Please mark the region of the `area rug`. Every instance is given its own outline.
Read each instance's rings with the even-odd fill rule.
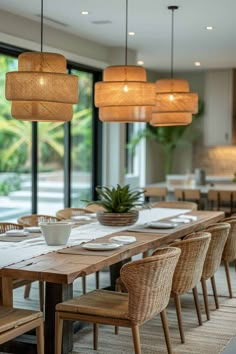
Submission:
[[[167,311],[173,350],[174,354],[218,354],[222,352],[233,336],[236,336],[236,299],[231,299],[220,297],[220,309],[215,311],[214,306],[213,298],[209,296],[211,312],[211,320],[207,322],[202,305],[203,300],[200,296],[202,310],[203,326],[198,326],[197,318],[191,293],[181,297],[183,321],[186,340],[186,344],[181,344],[180,341],[176,316],[174,305],[172,301],[168,306]],[[99,337],[99,349],[96,354],[133,354],[131,330],[126,328],[120,328],[119,335],[114,335],[114,328],[110,326],[100,326]],[[167,352],[160,317],[158,316],[141,326],[141,342],[142,354],[166,354]],[[86,325],[80,332],[74,335],[74,343],[73,354],[93,354],[95,353],[92,349],[92,325]]]

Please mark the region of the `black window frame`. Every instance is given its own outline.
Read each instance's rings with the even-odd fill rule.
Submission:
[[[68,74],[73,69],[80,71],[84,71],[93,74],[93,90],[92,95],[93,99],[92,122],[92,138],[93,142],[92,147],[92,186],[91,184],[92,192],[92,199],[96,199],[95,187],[102,184],[102,180],[102,124],[98,118],[98,110],[94,104],[94,87],[96,82],[102,80],[102,70],[68,60],[67,61]],[[64,125],[64,207],[71,207],[71,123],[67,121]],[[31,205],[32,213],[36,215],[38,208],[38,163],[37,165],[38,157],[38,144],[37,140],[38,136],[38,122],[32,122],[32,145],[31,164],[32,162],[31,177],[32,188]],[[27,49],[6,44],[7,43],[0,42],[0,54],[16,57],[20,54],[27,51],[32,51]]]

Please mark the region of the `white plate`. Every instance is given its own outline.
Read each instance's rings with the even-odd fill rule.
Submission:
[[[9,230],[4,233],[8,236],[26,236],[30,233],[27,231],[21,230],[15,229],[17,230]]]
[[[108,239],[112,242],[116,242],[120,244],[128,244],[132,243],[136,241],[136,237],[132,236],[115,236]]]
[[[30,227],[25,227],[24,230],[31,233],[41,233],[41,228],[38,226],[32,226]]]
[[[120,247],[122,245],[115,243],[87,243],[81,246],[84,248],[90,250],[107,250],[107,251],[116,249]]]
[[[88,221],[92,219],[88,216],[84,215],[74,215],[76,216],[71,216],[71,220],[76,221]]]
[[[170,222],[151,222],[146,225],[150,228],[157,229],[169,229],[174,228],[178,225],[176,223]]]

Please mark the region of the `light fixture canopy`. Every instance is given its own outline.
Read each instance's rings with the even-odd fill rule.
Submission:
[[[168,6],[168,9],[172,11],[172,23],[171,30],[172,28],[171,43],[171,78],[158,80],[156,83],[156,98],[155,105],[152,110],[153,114],[151,119],[150,124],[154,126],[186,125],[192,123],[192,114],[197,113],[198,109],[198,94],[190,92],[188,81],[180,79],[173,78],[173,59],[174,37],[174,11],[178,9],[178,6]]]
[[[152,113],[152,107],[155,103],[155,84],[146,82],[146,72],[143,67],[132,65],[127,65],[127,49],[128,27],[128,0],[126,0],[126,29],[125,33],[126,37],[125,48],[125,65],[107,67],[103,72],[103,81],[95,83],[95,106],[99,108],[99,119],[104,122],[124,122],[128,123],[137,122],[146,122],[150,121]]]
[[[66,61],[65,57],[59,54],[43,52],[43,0],[41,0],[41,52],[26,52],[19,55],[18,60],[18,71],[14,72],[10,72],[6,74],[6,81],[5,94],[7,99],[12,101],[12,108],[11,112],[13,117],[20,120],[35,121],[68,121],[72,119],[73,113],[72,104],[78,103],[78,77],[74,75],[68,75],[66,72]]]

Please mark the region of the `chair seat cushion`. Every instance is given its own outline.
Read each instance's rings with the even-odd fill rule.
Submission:
[[[42,313],[34,311],[28,310],[5,307],[0,306],[0,333],[2,333],[6,331],[19,326],[36,319],[42,317]]]
[[[112,291],[100,290],[96,290],[89,293],[65,302],[57,304],[56,309],[58,311],[95,315],[99,316],[124,319],[129,319],[128,314],[128,294],[121,293]]]

